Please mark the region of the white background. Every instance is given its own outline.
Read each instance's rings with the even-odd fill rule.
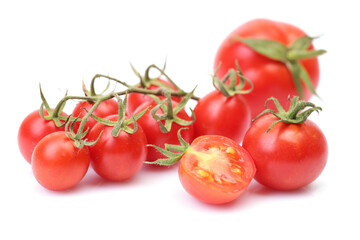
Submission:
[[[359,68],[360,17],[354,1],[270,1],[121,1],[43,1],[1,1],[0,6],[1,157],[0,176],[1,191],[0,206],[0,239],[204,239],[327,239],[331,237],[345,239],[359,239],[359,174],[360,116],[358,108]],[[202,96],[212,89],[210,76],[212,72],[215,53],[222,40],[236,27],[254,18],[267,18],[291,23],[301,28],[311,36],[322,36],[314,42],[315,47],[328,50],[327,54],[320,57],[321,77],[318,92],[323,99],[311,99],[323,108],[323,112],[310,116],[324,132],[328,140],[329,152],[328,164],[323,173],[313,184],[295,192],[280,192],[272,191],[252,182],[245,194],[232,203],[221,206],[213,206],[201,203],[187,194],[179,183],[176,166],[162,171],[145,168],[130,181],[121,184],[104,182],[91,171],[76,188],[65,192],[51,192],[41,187],[32,175],[30,165],[22,158],[17,145],[17,130],[22,120],[26,115],[40,106],[38,84],[42,83],[44,92],[53,106],[69,88],[69,94],[76,95],[81,94],[81,80],[89,83],[92,76],[97,73],[107,74],[134,84],[137,80],[129,66],[129,61],[142,73],[149,64],[162,65],[167,58],[167,73],[185,89],[190,91],[195,84],[199,85],[196,94]]]

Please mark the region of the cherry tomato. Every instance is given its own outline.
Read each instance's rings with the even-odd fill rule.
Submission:
[[[136,93],[130,93],[129,95],[128,93],[127,106],[127,112],[129,113],[133,113],[136,109],[138,107],[145,102],[151,102],[154,100],[150,97],[145,95],[146,94]],[[160,79],[156,79],[161,83],[159,84],[162,84],[169,87],[175,91],[177,90],[169,81]],[[149,90],[155,90],[159,89],[159,86],[157,85],[152,84],[146,89]],[[179,102],[181,101],[181,97],[172,97],[172,100],[176,101],[174,102]],[[158,97],[162,100],[166,97],[160,96]]]
[[[241,142],[251,122],[251,115],[250,110],[245,100],[242,95],[238,94],[231,97],[225,97],[219,90],[215,90],[199,100],[194,110],[196,118],[194,125],[195,137],[206,135],[221,135],[230,138],[239,143]]]
[[[33,153],[31,163],[33,173],[37,181],[44,187],[48,189],[57,191],[69,189],[79,183],[85,175],[89,167],[90,161],[90,157],[87,145],[80,149],[75,146],[74,141],[67,136],[65,132],[55,132],[44,137],[36,146]]]
[[[273,60],[256,52],[243,43],[235,39],[236,36],[246,38],[265,39],[279,42],[289,46],[297,39],[306,35],[302,30],[290,24],[263,19],[257,19],[248,22],[242,25],[229,34],[229,35],[223,42],[219,48],[215,58],[214,70],[220,65],[217,75],[221,78],[225,75],[230,68],[236,68],[235,62],[238,61],[240,67],[245,77],[252,81],[254,88],[251,93],[244,96],[249,105],[252,112],[252,118],[256,117],[263,109],[264,103],[269,97],[273,97],[277,98],[282,106],[288,106],[287,96],[299,95],[292,76],[286,65],[282,62]],[[319,65],[317,57],[300,60],[300,64],[305,68],[309,76],[314,87],[318,86],[319,78]],[[308,100],[312,96],[312,92],[302,82],[304,100]],[[310,49],[314,48],[310,45]]]
[[[182,184],[186,191],[194,197],[207,203],[216,204],[221,204],[229,202],[239,197],[245,190],[255,175],[256,169],[253,160],[246,150],[237,143],[226,137],[215,135],[208,135],[196,138],[182,157],[180,161],[179,172],[179,177]]]
[[[108,99],[108,100],[101,102],[99,106],[94,110],[93,115],[103,118],[109,116],[109,115],[113,115],[118,113],[118,102],[113,99]],[[92,108],[93,104],[87,101],[80,101],[75,107],[72,113],[73,118],[74,117],[78,117],[80,114],[80,118],[84,117],[87,113],[84,109],[88,110],[88,111]],[[94,119],[90,117],[86,123],[85,126],[83,130],[85,131],[89,128],[90,129],[97,123]],[[76,133],[80,125],[80,122],[76,122],[73,130]]]
[[[253,158],[257,169],[255,179],[260,183],[271,188],[281,190],[292,190],[300,188],[313,182],[322,172],[327,162],[328,150],[326,139],[322,132],[311,120],[307,119],[304,123],[298,124],[289,124],[281,122],[277,123],[266,133],[272,123],[279,119],[272,115],[264,115],[254,122],[246,134],[243,141],[243,146],[250,154]]]
[[[89,147],[92,167],[98,175],[108,180],[115,181],[122,181],[135,175],[142,167],[147,155],[147,143],[146,136],[140,125],[137,123],[137,131],[132,134],[122,131],[120,133],[116,138],[111,135],[112,127],[106,126],[98,122],[92,129],[89,134],[89,140],[94,142],[102,131],[102,134],[98,142],[94,145]],[[105,118],[112,121],[117,121],[118,117],[117,115],[112,115]],[[134,124],[130,124],[129,127],[133,128]]]
[[[177,135],[178,130],[184,127],[174,122],[172,124],[171,130],[166,133],[161,132],[159,124],[153,117],[151,114],[151,110],[157,105],[155,101],[149,102],[141,104],[135,111],[135,115],[140,112],[149,107],[145,114],[137,121],[142,127],[146,135],[147,140],[149,144],[155,145],[164,149],[165,143],[172,144],[177,144],[179,143]],[[152,162],[164,156],[154,148],[149,146],[148,150],[147,161]],[[182,130],[182,135],[186,142],[190,142],[193,140],[194,130],[192,124],[185,127],[188,129]],[[185,111],[183,108],[177,115],[177,117],[187,121],[191,121],[192,119]],[[161,107],[157,112],[157,114],[163,114]],[[176,106],[176,103],[173,103],[173,106]],[[165,123],[162,121],[163,125]]]
[[[23,156],[27,162],[31,163],[31,157],[35,147],[40,140],[47,135],[54,132],[59,131],[64,131],[64,127],[57,127],[52,120],[47,120],[43,119],[40,115],[39,110],[36,110],[29,114],[23,121],[20,126],[18,133],[18,145],[21,152]],[[48,112],[44,109],[44,116],[48,116]],[[66,116],[66,114],[62,112],[61,116]]]

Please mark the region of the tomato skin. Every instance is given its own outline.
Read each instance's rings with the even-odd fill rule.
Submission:
[[[217,135],[207,135],[196,138],[180,160],[179,173],[180,181],[187,192],[194,197],[204,202],[212,204],[222,204],[232,201],[240,196],[254,177],[256,170],[253,160],[247,151],[234,141],[226,137]],[[202,170],[207,171],[211,177],[207,177],[206,173],[201,175],[198,172]]]
[[[89,135],[89,141],[95,141],[98,137],[102,130],[103,132],[98,142],[94,145],[89,147],[90,152],[91,164],[92,167],[99,176],[111,181],[122,181],[133,177],[141,168],[146,160],[147,152],[147,143],[146,136],[140,125],[137,125],[138,129],[135,133],[131,134],[124,131],[121,131],[118,137],[113,137],[111,134],[112,127],[106,126],[98,122],[92,129]],[[118,115],[112,115],[105,118],[114,122],[118,119]],[[131,123],[129,127],[133,128],[135,126]]]
[[[37,181],[44,187],[50,190],[59,191],[68,189],[73,187],[80,182],[85,175],[89,167],[90,159],[88,148],[85,146],[80,149],[75,146],[73,141],[63,132],[55,132],[44,137],[36,146],[33,153],[31,163],[33,173]]]
[[[252,112],[252,118],[256,117],[263,109],[264,103],[269,97],[273,97],[277,98],[282,106],[286,108],[289,103],[287,100],[289,95],[292,96],[299,95],[296,89],[291,73],[283,63],[268,58],[257,53],[241,42],[234,40],[235,36],[250,38],[274,40],[289,46],[298,38],[306,35],[302,30],[290,24],[263,19],[255,19],[242,25],[229,34],[229,35],[223,42],[219,48],[215,58],[214,70],[222,63],[216,75],[222,78],[230,68],[235,68],[235,61],[237,60],[244,76],[251,80],[254,87],[253,91],[249,94],[243,95],[248,103]],[[301,65],[306,69],[315,88],[319,84],[319,65],[317,57],[300,60]],[[312,95],[311,91],[302,83],[303,92],[304,96],[304,100],[309,100]],[[310,49],[314,48],[311,45]]]
[[[47,135],[54,132],[59,131],[64,131],[64,127],[57,127],[52,120],[46,120],[41,117],[39,110],[35,110],[27,116],[25,118],[21,124],[19,128],[18,135],[18,145],[21,153],[27,162],[31,164],[31,157],[35,147],[40,140]],[[44,109],[44,116],[48,116],[48,112]],[[66,116],[66,114],[62,112],[61,116]]]
[[[275,124],[269,132],[265,133],[272,123],[279,119],[272,115],[264,115],[254,122],[244,137],[243,146],[250,154],[253,158],[257,168],[257,172],[255,178],[258,182],[268,187],[279,190],[294,190],[307,185],[314,181],[321,173],[326,165],[328,153],[328,147],[325,137],[320,129],[309,118],[306,122],[299,124],[288,124],[281,122]]]
[[[101,102],[99,106],[94,110],[93,115],[103,118],[109,116],[109,115],[113,115],[118,113],[118,104],[116,100],[112,99],[108,99],[108,100]],[[75,107],[72,113],[72,117],[76,117],[80,116],[80,118],[84,117],[87,113],[84,109],[84,108],[89,111],[92,107],[94,104],[87,101],[80,101]],[[90,129],[98,122],[89,116],[88,120],[85,125],[84,130],[85,132],[88,128]],[[80,122],[76,122],[74,128],[74,132],[76,133],[80,125]]]
[[[251,122],[251,113],[245,99],[240,94],[230,97],[225,97],[219,90],[215,90],[199,100],[194,110],[196,118],[194,125],[195,137],[206,135],[221,135],[230,138],[239,143],[241,142]]]
[[[135,111],[135,115],[140,112],[149,107],[145,114],[137,121],[142,127],[146,135],[147,140],[149,144],[155,145],[161,148],[165,148],[165,143],[178,145],[179,141],[177,135],[178,130],[181,128],[188,128],[181,131],[182,136],[184,140],[190,143],[192,142],[194,133],[194,129],[193,124],[186,126],[182,126],[174,122],[172,124],[171,130],[167,133],[162,133],[159,124],[151,115],[151,111],[157,104],[154,101],[141,104]],[[164,157],[161,153],[154,148],[149,146],[148,149],[147,161],[152,162]],[[177,115],[177,117],[189,121],[193,119],[182,109]],[[156,114],[162,114],[163,112],[160,108]],[[176,106],[176,103],[173,103],[173,106]]]
[[[146,94],[136,93],[130,93],[128,94],[127,105],[127,111],[128,113],[132,113],[142,104],[146,102],[151,102],[154,100],[150,97],[145,95]],[[177,90],[169,81],[160,79],[156,79],[163,84],[168,86],[174,90],[175,91]],[[159,89],[159,86],[152,84],[146,89],[149,90],[155,90]],[[173,100],[176,102],[180,102],[182,98],[180,97],[172,97],[172,101]],[[162,100],[166,97],[162,96],[157,96]]]

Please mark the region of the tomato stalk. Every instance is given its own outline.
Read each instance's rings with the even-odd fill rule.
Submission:
[[[310,102],[299,100],[299,96],[296,96],[288,100],[292,102],[291,103],[289,108],[287,112],[284,109],[276,98],[272,97],[267,99],[265,103],[265,110],[252,120],[254,121],[261,116],[267,113],[270,113],[277,117],[279,120],[273,122],[267,130],[266,132],[269,132],[273,126],[279,122],[298,124],[305,122],[307,118],[311,115],[311,113],[315,111],[317,112],[323,109]],[[269,101],[273,101],[277,109],[277,112],[271,109],[269,109],[267,105]],[[306,110],[304,109],[309,108]]]

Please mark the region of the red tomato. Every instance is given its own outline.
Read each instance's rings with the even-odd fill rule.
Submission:
[[[196,118],[194,125],[195,137],[206,135],[221,135],[230,138],[239,143],[241,142],[251,122],[251,115],[250,110],[245,100],[242,95],[238,94],[231,97],[225,97],[219,90],[215,90],[199,100],[194,110]]]
[[[129,113],[133,113],[136,109],[138,107],[145,102],[151,102],[154,100],[150,97],[145,95],[146,94],[136,93],[130,93],[129,95],[128,93],[127,106],[127,112]],[[170,82],[165,80],[159,79],[157,79],[160,83],[164,85],[169,87],[175,91],[177,90]],[[153,84],[146,90],[155,90],[159,89],[159,86]],[[174,101],[179,102],[181,101],[181,97],[172,97],[172,100],[176,100]],[[162,100],[166,97],[161,96],[157,96]]]
[[[239,197],[245,190],[255,175],[256,169],[252,159],[245,149],[231,139],[221,136],[216,135],[200,136],[194,140],[187,151],[185,152],[180,161],[179,174],[180,181],[187,192],[196,198],[207,203],[216,204],[220,204],[229,202]]]
[[[98,175],[108,180],[115,181],[121,181],[132,177],[140,170],[147,156],[147,142],[145,134],[140,125],[137,125],[138,129],[133,135],[121,130],[120,134],[116,137],[111,136],[112,127],[106,126],[98,122],[92,129],[89,134],[89,140],[94,142],[102,131],[103,132],[98,142],[94,145],[89,147],[92,167]],[[107,116],[107,119],[113,121],[117,121],[118,117],[117,115]],[[134,124],[130,124],[129,127],[133,128]]]
[[[235,29],[223,42],[219,48],[215,58],[214,70],[221,64],[217,74],[221,78],[227,73],[230,68],[236,68],[235,61],[237,60],[244,76],[251,80],[254,87],[253,91],[249,94],[243,95],[248,103],[252,112],[252,118],[256,117],[263,109],[264,103],[269,97],[273,97],[277,98],[282,106],[288,106],[287,96],[300,95],[297,91],[291,74],[287,67],[282,62],[273,60],[258,53],[239,41],[234,39],[236,36],[246,38],[265,39],[279,42],[289,46],[297,39],[305,35],[303,31],[296,27],[289,24],[285,23],[262,19],[257,19],[248,22]],[[305,68],[315,88],[318,84],[319,80],[319,66],[317,58],[309,58],[300,60],[300,64]],[[311,91],[302,83],[302,87],[304,96],[304,100],[308,100],[312,95]]]
[[[114,99],[110,99],[100,103],[100,105],[94,110],[93,115],[95,115],[102,118],[106,117],[110,115],[113,115],[118,113],[118,103]],[[84,108],[88,110],[88,111],[92,108],[93,104],[94,103],[90,103],[87,101],[80,101],[75,107],[72,113],[73,118],[74,117],[78,117],[80,114],[80,118],[84,117],[87,113],[84,109]],[[89,127],[90,130],[97,122],[97,121],[90,117],[86,123],[84,129],[82,130],[86,131]],[[76,133],[80,125],[80,122],[77,122],[74,127],[74,132]]]
[[[21,152],[23,156],[27,162],[31,163],[31,157],[34,149],[37,144],[42,138],[51,133],[58,131],[64,131],[64,127],[57,127],[52,120],[47,120],[43,119],[40,115],[39,110],[36,110],[29,114],[23,121],[20,126],[18,133],[18,145]],[[48,116],[48,112],[44,109],[44,116]],[[66,116],[66,114],[62,112],[61,116]]]
[[[44,187],[50,190],[54,190],[56,191],[69,189],[79,183],[85,175],[89,167],[90,159],[88,148],[85,146],[80,149],[75,146],[73,141],[63,132],[55,132],[44,137],[36,146],[33,153],[31,163],[33,173],[37,181]]]
[[[151,115],[151,110],[157,105],[154,101],[152,102],[148,102],[141,105],[135,110],[135,114],[140,112],[149,107],[145,114],[137,121],[142,127],[146,135],[147,140],[149,144],[155,145],[164,149],[165,143],[172,144],[179,144],[177,133],[179,129],[185,127],[173,122],[171,129],[168,133],[162,133],[159,124]],[[149,146],[148,150],[147,161],[151,162],[155,161],[160,158],[163,158],[163,155],[154,148]],[[188,126],[184,126],[188,129],[184,129],[181,133],[185,141],[190,142],[193,140],[194,129],[193,128],[193,124]],[[183,108],[176,116],[187,121],[191,121],[192,119],[185,111]],[[163,112],[160,108],[157,112],[157,114],[163,114]],[[175,106],[176,102],[172,105]]]
[[[273,122],[279,119],[272,115],[264,115],[254,122],[244,137],[243,146],[250,154],[253,157],[257,170],[255,178],[258,182],[268,187],[280,190],[292,190],[300,188],[311,183],[320,175],[324,168],[327,161],[328,151],[327,143],[325,137],[320,129],[309,119],[300,124],[289,124],[281,122],[274,125],[269,132],[265,133]]]

